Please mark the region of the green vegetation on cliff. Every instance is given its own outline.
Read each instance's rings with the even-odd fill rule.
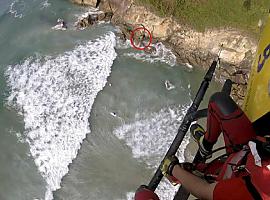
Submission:
[[[150,6],[153,9],[157,10],[161,16],[170,16],[172,15],[183,23],[190,25],[194,28],[198,30],[204,30],[205,28],[224,27],[233,27],[238,28],[249,31],[255,34],[259,32],[258,23],[260,19],[264,19],[268,12],[270,8],[270,0],[136,0],[141,4]]]

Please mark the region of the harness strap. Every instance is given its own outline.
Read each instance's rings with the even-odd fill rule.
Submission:
[[[263,143],[265,142],[269,142],[270,140],[270,139],[269,135],[267,135],[263,137],[261,136],[256,136],[256,140],[257,140]]]
[[[245,182],[247,188],[250,193],[255,200],[262,200],[262,197],[261,196],[251,181],[251,177],[249,176],[246,176],[242,177]]]
[[[247,149],[246,153],[242,159],[239,164],[241,166],[242,165],[246,165],[248,157],[250,151],[248,150]]]
[[[269,159],[270,157],[270,136],[268,135],[264,136],[265,137],[258,136],[255,138],[257,139],[252,141],[256,143],[257,149],[259,154],[263,161],[264,160]]]

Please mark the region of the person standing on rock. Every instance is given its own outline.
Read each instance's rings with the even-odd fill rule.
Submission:
[[[81,3],[84,7],[85,3],[84,5],[84,0],[81,0]]]
[[[139,36],[138,37],[139,44],[137,45],[140,47],[145,47],[146,46],[148,42],[146,40],[147,38],[146,33],[146,29],[144,25],[142,24],[140,25],[143,27],[143,31],[141,31]]]
[[[96,5],[95,7],[98,8],[98,7],[101,2],[101,0],[97,0]]]

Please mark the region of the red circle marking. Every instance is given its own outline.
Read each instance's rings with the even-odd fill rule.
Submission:
[[[149,47],[152,43],[152,36],[149,30],[144,27],[139,27],[135,29],[134,29],[131,34],[130,37],[130,39],[132,47],[138,50],[144,50]],[[140,31],[138,30],[143,30],[147,32],[149,36],[150,37],[149,42],[146,46],[142,47],[137,47],[134,43],[133,37],[134,37],[135,32]]]

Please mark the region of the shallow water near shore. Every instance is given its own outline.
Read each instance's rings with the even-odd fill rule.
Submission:
[[[82,31],[76,30],[73,25],[79,15],[86,12],[86,8],[76,6],[64,0],[50,1],[5,0],[0,2],[0,58],[0,92],[0,137],[0,198],[5,200],[20,199],[131,199],[133,193],[140,184],[148,182],[177,131],[177,129],[201,82],[204,72],[178,65],[173,66],[170,55],[152,58],[119,44],[114,32],[115,28],[109,24],[100,24]],[[174,189],[164,181],[158,191],[161,197],[168,199],[173,196]],[[51,29],[59,16],[68,22],[68,31],[55,31]],[[188,136],[179,151],[180,160],[184,160],[189,154],[183,151],[190,140]],[[219,89],[219,84],[213,83],[203,105],[206,105],[210,93]],[[176,87],[167,91],[165,84],[166,79]]]

